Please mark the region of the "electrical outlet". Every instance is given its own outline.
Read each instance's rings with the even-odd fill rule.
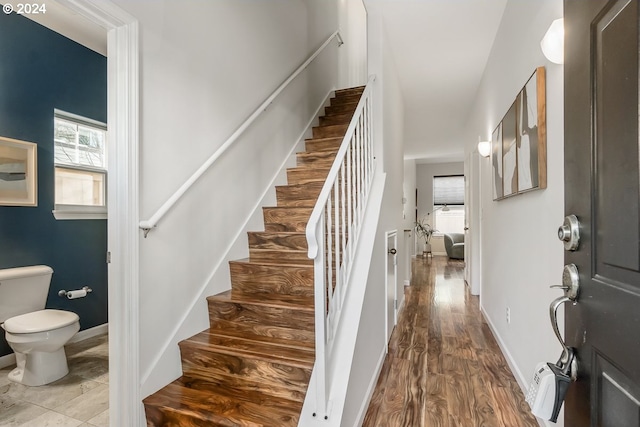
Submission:
[[[510,324],[511,319],[510,308],[511,307],[507,307],[506,310],[506,318],[507,324]]]

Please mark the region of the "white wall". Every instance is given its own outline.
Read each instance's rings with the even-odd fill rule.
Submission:
[[[375,130],[377,169],[387,174],[382,204],[365,298],[359,325],[357,342],[349,379],[349,385],[342,422],[342,426],[352,426],[361,423],[383,359],[385,348],[385,279],[384,268],[387,257],[385,249],[385,231],[398,230],[398,248],[404,248],[402,209],[402,199],[404,171],[403,150],[403,101],[398,80],[397,71],[387,44],[380,16],[376,15],[376,11],[368,6],[368,34],[369,72],[376,75],[375,94]],[[403,299],[405,272],[399,267],[397,295]],[[400,251],[397,264],[403,265],[404,256]]]
[[[341,0],[338,1],[339,13],[339,26],[341,34],[345,41],[344,49],[340,49],[339,87],[352,87],[365,84],[368,78],[367,49],[367,14],[362,0]]]
[[[562,16],[562,0],[542,0],[534,2],[509,0],[468,122],[467,135],[467,152],[474,151],[478,134],[487,138],[506,112],[521,88],[538,65],[545,65],[547,73],[547,130],[548,188],[521,195],[497,202],[492,201],[490,160],[485,159],[482,163],[480,191],[481,208],[482,260],[482,284],[481,305],[508,358],[521,385],[528,385],[537,361],[556,361],[561,350],[549,324],[548,309],[550,302],[560,294],[558,290],[549,290],[549,285],[560,283],[563,264],[563,248],[556,236],[557,227],[562,223],[564,207],[563,150],[563,67],[546,61],[538,45],[552,20]],[[511,323],[506,322],[507,306],[511,312]]]
[[[405,240],[403,248],[407,258],[404,260],[405,280],[404,285],[410,284],[411,274],[411,259],[415,254],[415,232],[414,227],[417,215],[416,210],[417,168],[416,162],[413,158],[409,160],[404,160],[403,196],[404,203],[403,208],[404,236]]]
[[[142,219],[146,219],[216,150],[271,92],[338,27],[338,2],[273,0],[269,2],[224,0],[215,2],[181,1],[179,7],[170,1],[136,2],[116,0],[119,6],[139,20],[141,44],[141,99],[140,206]],[[166,216],[146,239],[140,237],[140,345],[141,395],[146,396],[180,375],[181,369],[177,342],[208,327],[206,297],[230,288],[227,260],[248,257],[245,230],[263,230],[259,204],[263,196],[266,204],[275,205],[273,182],[284,183],[280,170],[326,96],[338,84],[338,42],[334,42],[323,55],[274,102],[247,132],[217,162]]]
[[[433,225],[433,213],[434,208],[433,201],[433,176],[460,175],[464,174],[464,162],[454,162],[451,163],[416,164],[416,182],[418,193],[417,199],[418,215],[418,219],[422,219],[427,218],[429,223]],[[432,248],[432,253],[436,255],[444,255],[446,254],[442,235],[434,235],[431,240]],[[418,239],[415,254],[420,254],[422,250],[423,240]]]

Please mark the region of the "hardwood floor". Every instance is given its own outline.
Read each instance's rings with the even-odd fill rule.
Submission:
[[[536,427],[538,423],[530,413],[529,408],[488,326],[480,313],[478,297],[472,296],[463,280],[463,263],[438,256],[425,260],[419,258],[413,261],[412,286],[405,288],[405,304],[391,338],[387,355],[363,424],[364,427]]]

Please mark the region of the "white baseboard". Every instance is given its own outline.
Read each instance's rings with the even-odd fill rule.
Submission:
[[[372,376],[369,386],[367,390],[365,399],[363,401],[357,416],[354,426],[355,427],[361,426],[364,420],[367,411],[378,380],[378,378],[381,372],[387,352],[386,351],[386,345],[383,349],[378,361],[376,368],[376,372],[374,376]]]
[[[108,323],[104,324],[78,332],[68,343],[69,344],[78,342],[97,336],[108,333]],[[0,357],[0,369],[8,367],[14,365],[16,362],[14,353]]]
[[[87,329],[80,331],[73,337],[71,339],[68,344],[79,342],[90,338],[108,333],[108,323],[100,325]]]
[[[410,286],[410,280],[404,280],[404,285],[405,287]]]
[[[16,364],[15,354],[13,353],[0,357],[0,369],[2,369]]]
[[[526,395],[528,388],[528,380],[518,368],[512,356],[490,318],[484,309],[481,306],[481,312],[497,342],[505,358],[508,365],[524,395]],[[536,418],[536,420],[541,427],[552,427],[552,424],[546,421]]]

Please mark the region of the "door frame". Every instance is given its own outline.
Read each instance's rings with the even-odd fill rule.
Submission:
[[[397,253],[394,255],[395,257],[393,277],[394,277],[393,283],[389,283],[389,251],[393,248],[397,249],[398,238],[397,237],[397,230],[393,230],[385,232],[385,302],[385,338],[387,350],[388,352],[388,345],[393,329],[397,323],[398,311],[398,295],[397,291],[398,273]],[[388,297],[390,293],[390,287],[393,287],[393,302],[394,306],[393,311],[393,319],[389,319]],[[391,248],[388,241],[393,238],[393,244]]]
[[[139,211],[139,46],[138,21],[109,0],[56,0],[63,6],[107,30],[107,51],[108,171],[108,307],[109,329],[109,417],[111,426],[133,426],[146,424],[140,396],[139,353]]]
[[[481,174],[483,157],[481,157],[476,148],[468,154],[465,160],[465,221],[466,225],[469,229],[465,231],[465,277],[472,295],[481,295],[482,264],[481,253],[481,218],[482,214],[481,201]]]

